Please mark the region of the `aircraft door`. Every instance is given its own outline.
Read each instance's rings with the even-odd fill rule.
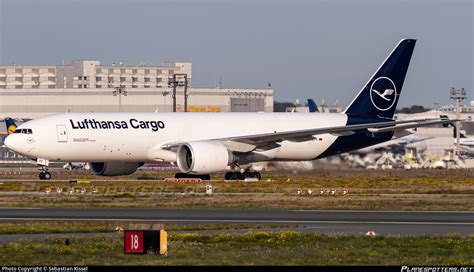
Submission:
[[[57,125],[57,132],[58,142],[67,142],[67,133],[66,126],[64,125]]]

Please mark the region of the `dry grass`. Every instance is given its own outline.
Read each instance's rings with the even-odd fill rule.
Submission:
[[[60,187],[65,192],[70,185],[66,182],[53,181],[41,182],[6,182],[0,186],[0,206],[31,207],[118,207],[199,208],[247,208],[360,209],[403,210],[474,210],[474,203],[472,199],[474,195],[474,172],[470,170],[422,170],[410,171],[396,170],[388,171],[342,170],[333,172],[324,171],[291,175],[282,172],[267,174],[268,180],[257,182],[226,182],[219,180],[211,181],[215,194],[208,196],[204,195],[206,183],[191,184],[187,183],[168,183],[161,180],[135,180],[144,176],[162,178],[172,174],[160,172],[141,172],[125,178],[136,181],[126,181],[121,178],[104,181],[94,181],[89,184],[74,184],[75,189],[84,188],[88,191],[84,194],[76,193],[70,195],[66,193],[56,194],[53,190]],[[83,171],[61,171],[65,179],[75,179],[70,173],[81,173],[74,176],[82,179],[92,178],[90,176],[82,177]],[[335,196],[319,195],[320,188],[334,188],[338,191]],[[341,188],[348,189],[348,195],[341,196]],[[44,194],[46,188],[53,189],[52,194]],[[90,193],[93,187],[100,191],[96,194]],[[307,195],[307,189],[313,189],[313,195]],[[302,195],[295,194],[301,188]],[[18,192],[13,194],[4,192]]]
[[[314,234],[303,234],[295,232],[282,232],[274,234],[266,232],[253,232],[239,235],[233,234],[200,235],[194,234],[171,235],[168,248],[169,256],[158,256],[152,253],[144,255],[127,255],[123,253],[123,236],[109,237],[69,237],[71,245],[65,245],[64,238],[48,238],[42,241],[23,241],[0,246],[0,262],[4,265],[405,265],[419,265],[442,266],[449,265],[464,266],[471,265],[474,258],[474,237],[443,236],[435,237],[374,237],[338,236]]]

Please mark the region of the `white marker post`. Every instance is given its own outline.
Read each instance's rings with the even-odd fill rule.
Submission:
[[[213,191],[212,185],[208,184],[210,185],[206,185],[206,194],[208,195],[212,195]]]

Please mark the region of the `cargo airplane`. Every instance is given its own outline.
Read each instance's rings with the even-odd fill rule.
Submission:
[[[426,119],[403,121],[395,121],[393,117],[416,42],[412,39],[403,39],[396,46],[359,92],[343,113],[334,113],[179,113],[66,113],[39,118],[22,124],[5,140],[5,145],[12,150],[30,158],[44,168],[40,175],[41,180],[52,178],[47,168],[50,161],[87,161],[94,174],[108,176],[127,175],[132,173],[145,163],[170,162],[177,163],[179,170],[175,177],[198,177],[209,180],[211,173],[226,171],[225,179],[261,178],[260,173],[248,169],[244,171],[240,166],[263,161],[297,161],[314,160],[378,144],[409,133],[407,129],[423,126],[448,123],[455,120]]]

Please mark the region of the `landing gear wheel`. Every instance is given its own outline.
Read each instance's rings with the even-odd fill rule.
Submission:
[[[254,179],[261,180],[261,174],[258,172],[245,172],[242,174],[243,178],[242,178],[243,180],[248,179]]]
[[[254,178],[254,176],[252,172],[245,172],[244,171],[243,176],[244,181],[245,179]]]
[[[244,179],[242,173],[238,172],[233,172],[231,178],[233,180],[242,180]]]
[[[51,178],[51,173],[47,171],[43,171],[39,173],[39,179],[42,180],[50,180]]]
[[[43,173],[44,179],[49,180],[51,179],[51,173],[46,171],[46,172]]]
[[[225,180],[241,180],[250,179],[254,178],[258,180],[261,180],[261,174],[258,172],[253,172],[247,171],[242,173],[240,172],[227,172],[225,175]]]
[[[242,180],[243,178],[242,174],[239,172],[226,172],[225,176],[225,180]]]

